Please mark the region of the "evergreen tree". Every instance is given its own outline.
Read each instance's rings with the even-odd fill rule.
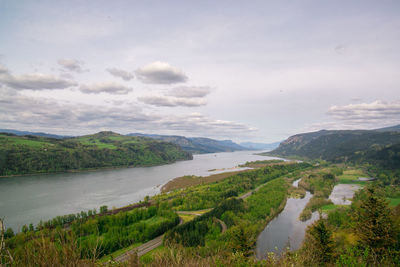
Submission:
[[[366,196],[360,200],[359,207],[356,207],[353,216],[355,223],[355,231],[359,239],[359,243],[362,247],[367,248],[369,247],[375,254],[378,258],[387,253],[390,248],[394,246],[395,242],[395,229],[390,208],[389,208],[388,204],[383,197],[378,196],[373,188],[368,188]]]
[[[333,261],[334,253],[334,244],[331,231],[327,227],[327,225],[324,219],[320,218],[320,219],[310,226],[308,228],[305,241],[304,242],[306,250],[305,265],[309,266],[314,265],[324,266]]]

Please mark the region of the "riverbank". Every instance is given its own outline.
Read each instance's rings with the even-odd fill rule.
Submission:
[[[45,221],[57,216],[91,210],[100,206],[106,205],[111,209],[115,207],[123,207],[142,200],[147,196],[152,196],[159,193],[162,185],[177,177],[181,177],[187,175],[206,176],[211,173],[207,170],[214,169],[230,168],[251,161],[265,159],[265,157],[254,155],[254,151],[239,151],[235,152],[226,152],[215,154],[208,154],[194,155],[193,160],[178,161],[173,163],[156,166],[128,168],[106,168],[81,172],[76,172],[29,175],[9,177],[3,177],[0,181],[0,203],[1,217],[6,219],[7,226],[20,230],[24,224],[38,224],[41,220]]]
[[[101,171],[116,170],[120,169],[141,168],[146,168],[159,166],[170,165],[176,163],[176,162],[187,161],[193,160],[193,158],[191,159],[185,159],[177,160],[160,164],[147,164],[132,166],[123,166],[101,167],[92,168],[74,169],[61,171],[47,172],[40,172],[21,174],[10,175],[6,175],[0,176],[0,180],[1,178],[20,177],[28,176],[41,175],[51,175],[62,174],[79,173],[92,172]]]

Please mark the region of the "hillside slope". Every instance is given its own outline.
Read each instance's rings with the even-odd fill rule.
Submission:
[[[240,143],[241,146],[249,149],[250,150],[270,150],[275,149],[279,146],[280,142],[269,143],[265,143],[247,142],[244,142]]]
[[[321,131],[295,135],[282,142],[278,148],[270,152],[270,154],[282,156],[295,156],[312,159],[321,159],[334,162],[358,161],[362,158],[361,155],[368,155],[369,158],[374,158],[373,154],[386,149],[392,146],[400,143],[400,132],[365,131],[361,130],[349,131],[345,130],[341,131],[329,131],[323,130]],[[398,146],[393,146],[394,150]]]
[[[111,132],[101,132],[96,134],[72,138],[58,139],[36,136],[16,136],[12,134],[0,134],[0,176],[34,173],[41,173],[98,168],[130,166],[142,166],[157,165],[174,162],[178,160],[187,160],[192,159],[192,155],[174,144],[143,137],[130,137]]]
[[[235,143],[230,140],[216,140],[208,138],[194,137],[175,136],[163,135],[157,135],[136,133],[132,133],[127,136],[142,136],[173,143],[178,145],[184,150],[191,153],[195,153],[199,154],[204,153],[227,152],[242,150],[246,150],[247,149]]]

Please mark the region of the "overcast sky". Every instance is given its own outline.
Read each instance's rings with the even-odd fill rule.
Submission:
[[[400,1],[179,1],[23,1],[5,0],[0,2],[0,128],[47,132],[71,135],[89,134],[102,130],[110,130],[124,134],[134,132],[199,136],[238,141],[276,142],[296,133],[322,129],[369,129],[400,124]]]

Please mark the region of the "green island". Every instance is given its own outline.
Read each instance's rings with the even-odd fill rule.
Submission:
[[[380,153],[380,161],[371,161],[370,147],[363,154],[357,147],[347,151],[349,156],[356,153],[357,157],[344,157],[345,160],[317,158],[301,161],[282,161],[278,160],[247,162],[242,166],[250,169],[204,177],[190,176],[179,177],[167,184],[160,194],[146,198],[141,202],[110,211],[106,205],[94,210],[61,216],[37,225],[25,225],[18,234],[10,228],[5,228],[2,234],[5,241],[2,245],[0,263],[6,266],[240,266],[400,266],[400,198],[399,169],[397,163],[399,152],[395,146],[389,144],[379,148],[375,147],[375,153]],[[258,259],[255,255],[256,240],[265,227],[283,210],[289,198],[304,198],[307,191],[313,194],[299,216],[298,220],[307,221],[316,211],[320,214],[319,218],[307,227],[305,237],[299,249],[268,253],[265,259]],[[358,189],[354,194],[349,205],[334,204],[329,197],[337,185],[357,185]],[[279,148],[269,154],[279,155]],[[384,153],[388,149],[396,153]],[[366,155],[363,160],[359,154]],[[294,186],[295,180],[299,186]]]
[[[58,139],[31,135],[23,136],[17,136],[12,134],[0,133],[0,176],[20,175],[24,174],[47,173],[89,170],[93,169],[106,168],[149,166],[171,163],[180,160],[188,160],[192,159],[192,154],[183,150],[177,145],[163,141],[159,141],[145,137],[131,136],[125,136],[111,132],[100,132],[96,134],[70,138]]]

